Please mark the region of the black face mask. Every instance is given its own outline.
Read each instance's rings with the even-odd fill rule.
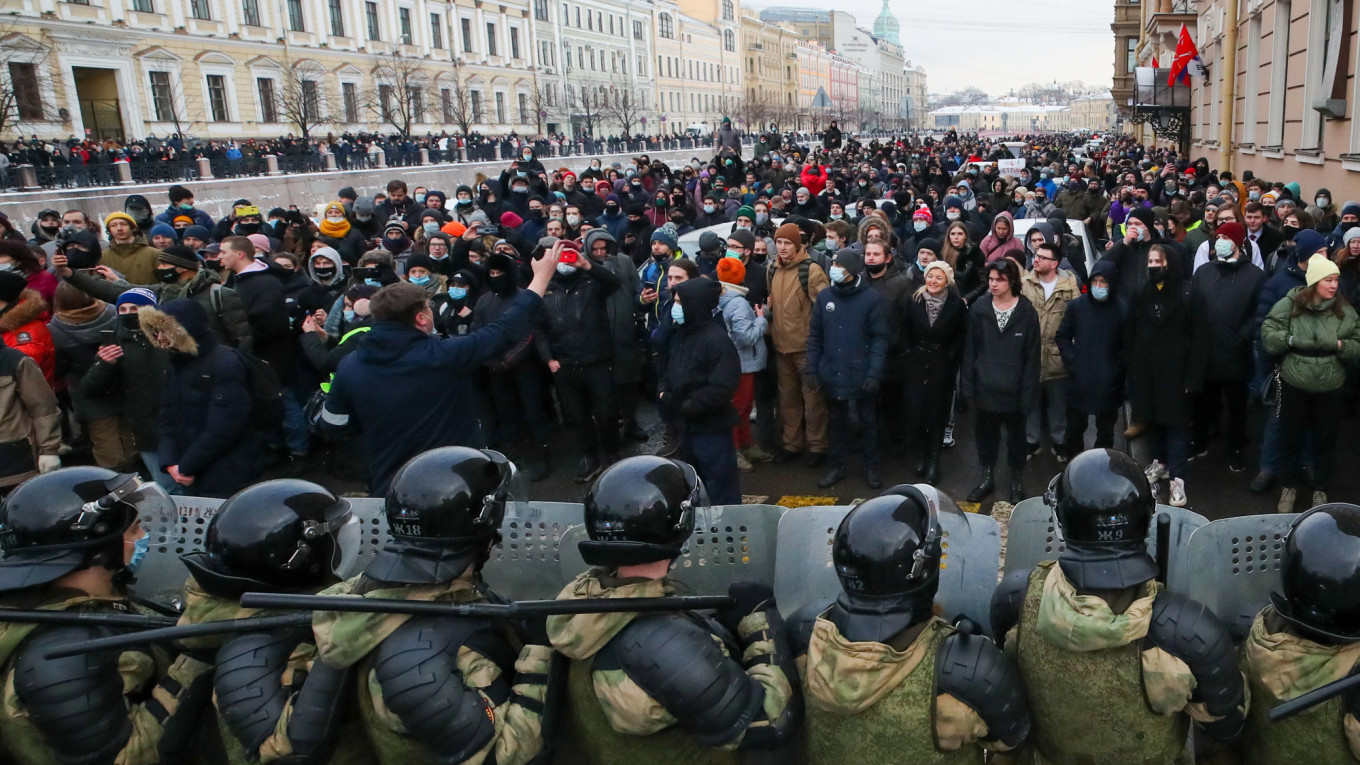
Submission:
[[[222,273],[224,267],[219,260],[205,260],[204,263],[205,267],[215,272]]]
[[[314,268],[314,272],[317,278],[323,280],[327,280],[333,277],[336,273],[336,268],[331,267],[329,268]]]
[[[139,317],[137,313],[131,313],[129,314],[120,314],[118,318],[120,325],[127,330],[135,332],[140,330]]]
[[[60,224],[55,226],[40,226],[39,228],[46,237],[53,238],[58,234],[61,229]]]
[[[1299,234],[1300,228],[1296,226],[1290,226],[1286,225],[1282,227],[1282,231],[1286,239],[1292,241],[1298,232]]]
[[[260,232],[261,224],[255,223],[248,224],[244,223],[237,223],[233,229],[233,234],[240,236],[247,236],[258,233]]]
[[[530,209],[528,212],[528,219],[536,221],[541,221],[545,217],[544,212],[540,209]]]
[[[1157,266],[1155,267],[1149,266],[1148,269],[1149,278],[1157,284],[1161,284],[1165,282],[1167,277],[1167,267],[1163,266]]]
[[[503,273],[498,275],[488,277],[489,286],[493,293],[498,294],[504,294],[514,285],[510,274]]]
[[[175,283],[178,279],[178,274],[176,268],[172,267],[166,268],[154,268],[155,277],[161,282],[167,284]]]
[[[874,265],[865,264],[866,270],[872,275],[876,276],[882,273],[886,268],[888,264],[886,262]]]
[[[755,263],[760,264],[765,262],[768,255],[768,253],[761,253],[752,251],[751,257],[751,261]]]
[[[619,207],[615,205],[605,205],[605,213],[610,216],[617,215],[619,211]]]

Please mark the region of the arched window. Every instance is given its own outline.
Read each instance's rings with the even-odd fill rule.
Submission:
[[[731,30],[724,30],[724,47],[727,52],[735,52],[736,48],[735,41],[735,33]],[[729,4],[730,4],[730,0],[724,0]]]
[[[674,39],[674,30],[672,17],[668,14],[663,13],[659,17],[658,25],[659,35],[663,38],[670,39]]]
[[[734,20],[734,3],[730,0],[723,0],[722,7],[722,15],[724,20]]]

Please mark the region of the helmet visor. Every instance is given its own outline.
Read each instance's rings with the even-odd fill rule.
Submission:
[[[528,520],[531,516],[528,482],[518,467],[503,454],[493,450],[487,449],[482,451],[495,462],[501,471],[501,482],[497,488],[495,498],[504,506],[504,519]]]

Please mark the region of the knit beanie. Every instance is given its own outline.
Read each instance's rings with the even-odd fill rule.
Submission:
[[[954,285],[954,269],[946,262],[942,260],[937,260],[927,265],[923,276],[928,275],[931,270],[941,270],[944,274],[948,285]]]
[[[178,234],[171,225],[163,222],[157,222],[151,229],[148,235],[149,237],[162,236],[174,239],[178,239]]]
[[[518,228],[523,222],[522,217],[512,211],[504,211],[500,217],[500,226],[507,228]]]
[[[104,221],[104,226],[107,228],[110,222],[114,220],[122,220],[127,222],[135,231],[138,227],[137,223],[133,217],[124,212],[118,211],[109,214]]]
[[[1355,239],[1360,238],[1360,225],[1347,230],[1342,237],[1342,241],[1343,245],[1348,245],[1350,241]]]
[[[676,250],[678,246],[677,237],[668,229],[663,227],[655,230],[652,234],[650,240],[652,242],[663,242],[672,250]]]
[[[272,252],[270,239],[266,234],[250,234],[247,238],[255,247],[257,257],[268,254]]]
[[[754,248],[755,241],[755,237],[753,233],[746,229],[737,229],[729,234],[728,239],[737,241],[745,249],[750,250]],[[1353,231],[1357,231],[1360,236],[1360,226]]]
[[[741,205],[736,212],[736,218],[745,217],[754,222],[756,217],[756,214],[752,206],[746,205]]]
[[[196,270],[200,268],[200,262],[198,257],[189,247],[182,245],[170,245],[160,252],[157,257],[157,261],[178,267]]]
[[[27,280],[19,271],[0,271],[0,300],[8,304],[13,304],[27,286]]]
[[[443,226],[441,229],[442,232],[454,238],[461,237],[462,234],[466,232],[466,226],[462,223],[458,221],[451,221]]]
[[[933,217],[930,211],[926,206],[922,205],[913,213],[912,217],[913,221],[921,220],[929,223],[933,222]]]
[[[1246,232],[1245,227],[1241,224],[1234,221],[1229,221],[1218,225],[1214,231],[1217,236],[1228,238],[1233,242],[1234,246],[1240,248],[1245,240]]]
[[[434,261],[427,255],[417,253],[408,257],[405,265],[408,272],[413,268],[423,268],[429,271],[434,271]]]
[[[858,276],[864,273],[865,269],[862,254],[855,249],[851,248],[837,251],[834,261],[834,263],[840,266],[853,275]]]
[[[918,241],[916,245],[918,252],[923,249],[931,251],[938,257],[941,253],[941,247],[940,240],[932,238],[925,238]],[[913,257],[916,257],[913,252]]]
[[[1309,229],[1297,233],[1294,238],[1296,260],[1306,260],[1326,246],[1325,238],[1319,232]]]
[[[798,245],[802,245],[802,231],[799,226],[793,223],[784,223],[775,232],[775,239],[786,239]]]
[[[718,261],[717,268],[717,276],[720,281],[726,283],[740,285],[744,280],[746,268],[739,258],[723,257]]]
[[[116,302],[117,307],[127,304],[135,305],[141,307],[156,307],[158,304],[158,298],[155,292],[143,287],[134,287],[122,293],[118,298]]]
[[[1328,276],[1339,275],[1339,267],[1324,255],[1314,255],[1307,261],[1306,284],[1310,287]]]

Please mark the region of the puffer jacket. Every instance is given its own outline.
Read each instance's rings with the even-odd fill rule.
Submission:
[[[866,380],[883,381],[891,333],[882,295],[867,286],[865,277],[861,275],[851,284],[836,284],[820,293],[812,316],[807,346],[807,371],[815,373],[827,396],[836,399],[854,399],[869,395],[863,390]]]
[[[1343,317],[1337,318],[1329,306],[1310,306],[1294,317],[1294,298],[1301,290],[1297,287],[1275,304],[1266,318],[1261,330],[1263,346],[1267,353],[1283,357],[1280,368],[1282,380],[1291,386],[1313,394],[1339,389],[1346,383],[1346,366],[1360,359],[1360,320],[1352,306],[1343,305]]]
[[[1052,295],[1046,299],[1043,285],[1033,271],[1026,271],[1022,278],[1021,293],[1034,307],[1039,317],[1041,346],[1040,382],[1065,378],[1067,373],[1055,339],[1068,305],[1082,295],[1075,276],[1071,272],[1060,269]]]
[[[555,274],[543,299],[543,310],[538,314],[535,341],[540,357],[546,361],[555,360],[567,367],[578,367],[611,361],[614,351],[614,343],[609,320],[608,299],[620,286],[620,281],[611,269],[596,265],[588,270],[580,269],[568,275]]]
[[[740,363],[736,349],[724,326],[714,315],[721,291],[718,283],[705,279],[693,279],[677,285],[676,293],[684,310],[685,321],[673,329],[668,363],[660,383],[662,409],[675,419],[682,420],[689,433],[726,432],[737,424],[737,416],[731,402],[740,382]]]
[[[746,299],[747,287],[722,282],[722,292],[719,298],[719,305],[727,330],[737,349],[743,374],[758,372],[767,368],[768,354],[764,338],[768,325],[765,318],[756,314]]]
[[[1250,262],[1225,262],[1220,260],[1207,263],[1196,271],[1192,280],[1192,289],[1205,311],[1204,317],[1209,332],[1210,354],[1206,368],[1206,380],[1247,380],[1252,374],[1252,342],[1256,327],[1255,311],[1259,294],[1266,278],[1262,270]]]
[[[100,345],[113,343],[119,323],[115,307],[102,302],[95,302],[85,308],[58,313],[49,324],[56,355],[56,371],[64,380],[70,392],[76,416],[83,421],[116,416],[122,411],[117,399],[93,398],[85,395],[79,383],[98,359],[96,352]],[[101,335],[105,331],[111,334],[107,337]]]
[[[48,306],[37,291],[25,288],[20,294],[18,302],[0,315],[0,341],[32,358],[38,365],[49,385],[56,385],[55,365],[55,349],[51,335],[47,326]]]
[[[814,262],[808,264],[808,277],[806,291],[799,277],[800,264],[811,257],[805,250],[801,248],[785,263],[775,259],[769,293],[770,329],[776,353],[800,353],[806,350],[810,322],[815,300],[820,293],[831,284],[824,270]]]
[[[184,297],[192,298],[208,312],[210,325],[220,341],[247,352],[253,351],[253,340],[245,306],[238,292],[222,285],[218,274],[206,268],[201,268],[186,282],[167,284],[158,282],[143,287],[157,294],[160,304]],[[121,294],[137,285],[124,280],[109,282],[99,277],[76,271],[67,278],[68,282],[82,291],[104,302],[115,304]]]

